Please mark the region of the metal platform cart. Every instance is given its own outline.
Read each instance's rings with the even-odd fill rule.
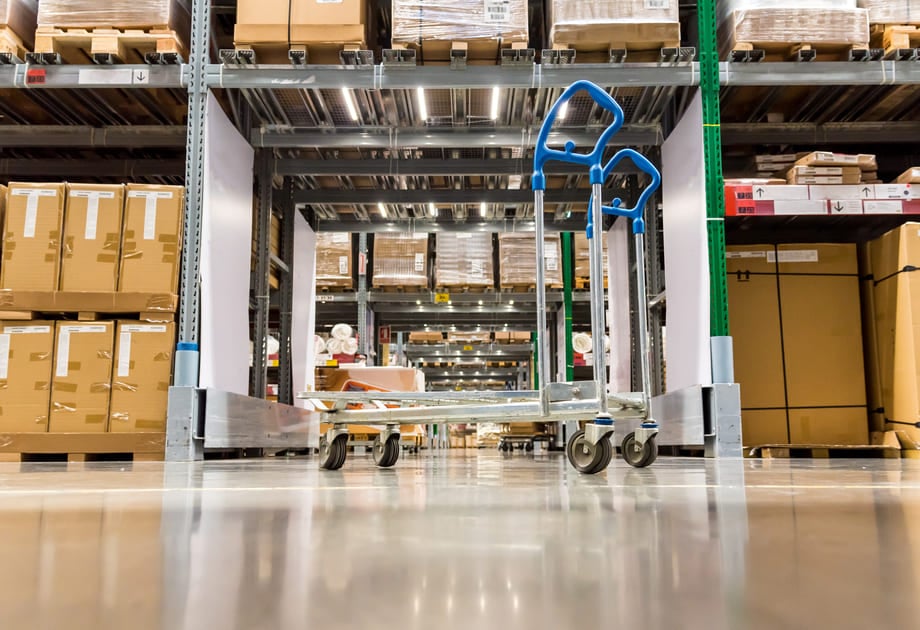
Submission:
[[[650,369],[646,285],[643,211],[660,184],[660,173],[644,156],[631,149],[620,150],[604,164],[603,157],[608,143],[624,124],[624,113],[613,97],[600,87],[588,81],[577,81],[567,88],[551,108],[541,128],[535,152],[532,181],[535,203],[536,268],[538,389],[534,391],[382,393],[300,393],[322,414],[321,421],[333,425],[320,439],[320,466],[331,471],[343,467],[348,451],[348,425],[378,425],[383,427],[373,446],[374,462],[381,467],[393,467],[399,456],[400,425],[426,423],[466,423],[526,421],[549,422],[586,421],[585,427],[567,438],[566,457],[579,472],[593,475],[606,469],[613,457],[614,421],[619,418],[639,419],[640,427],[626,435],[620,444],[624,459],[634,467],[645,467],[656,461],[658,450],[656,440],[659,428],[650,415]],[[587,232],[590,244],[590,285],[592,338],[594,358],[594,380],[589,382],[549,383],[549,359],[544,258],[544,220],[545,164],[551,161],[567,162],[588,167],[592,189]],[[636,284],[640,301],[638,329],[643,391],[609,395],[604,344],[604,304],[602,231],[604,214],[623,217],[631,222],[636,254]],[[586,91],[597,104],[611,113],[614,122],[603,132],[590,153],[577,153],[573,141],[560,150],[548,147],[549,133],[560,111],[576,93]],[[609,206],[604,204],[602,185],[621,161],[628,158],[651,179],[633,208],[624,208],[620,199],[614,199]]]

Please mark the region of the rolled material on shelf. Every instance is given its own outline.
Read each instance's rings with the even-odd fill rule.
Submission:
[[[146,28],[167,26],[172,29],[188,31],[190,23],[190,3],[185,0],[41,0],[38,9],[38,25],[43,26],[92,28],[97,27]]]
[[[584,355],[592,351],[592,336],[587,333],[580,332],[574,334],[572,340],[573,351]]]
[[[734,43],[793,44],[823,44],[862,45],[869,43],[868,12],[858,8],[856,0],[803,0],[799,1],[783,0],[722,0],[718,6],[723,39],[730,37]]]
[[[645,29],[641,29],[639,25],[669,24],[679,27],[678,0],[663,0],[663,2],[651,3],[646,0],[552,0],[548,5],[551,41],[570,43],[582,41],[586,39],[621,38],[626,42],[630,36],[634,39],[658,38],[653,34],[648,34]],[[627,38],[620,35],[604,35],[604,31],[615,25],[633,25],[633,32],[625,31]]]
[[[396,43],[413,44],[431,40],[462,41],[493,39],[527,42],[528,38],[528,0],[392,0],[392,41]]]
[[[356,339],[352,337],[343,340],[343,353],[349,355],[353,355],[357,352],[358,348],[358,343]]]
[[[339,323],[334,325],[330,333],[332,338],[340,340],[345,340],[353,336],[353,328],[349,325],[345,323]]]
[[[321,232],[317,234],[316,253],[316,281],[318,287],[337,288],[353,288],[352,261],[352,237],[350,233]]]
[[[428,234],[377,234],[374,239],[373,256],[373,287],[428,287]]]
[[[23,42],[28,49],[32,49],[37,20],[38,0],[0,0],[0,25],[8,26]]]
[[[858,0],[859,7],[867,9],[869,22],[873,24],[913,24],[920,23],[920,0]]]
[[[330,355],[342,354],[344,349],[344,340],[333,338],[329,339],[326,343],[326,350]]]
[[[437,286],[446,287],[468,286],[489,288],[494,286],[492,234],[486,233],[441,233],[436,236],[435,282]]]
[[[503,288],[522,285],[526,286],[535,285],[536,281],[536,242],[534,234],[512,233],[499,234],[500,264],[500,283]],[[547,285],[562,285],[561,249],[559,234],[545,235],[544,257],[545,279]]]

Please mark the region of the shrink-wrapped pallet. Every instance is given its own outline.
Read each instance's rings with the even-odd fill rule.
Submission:
[[[352,262],[352,236],[347,233],[329,233],[321,232],[317,234],[316,249],[316,283],[318,287],[333,288],[345,288],[349,289],[353,287]]]
[[[428,283],[428,234],[378,234],[374,237],[373,260],[373,287],[426,287]]]
[[[619,44],[632,48],[634,42],[668,41],[670,45],[679,45],[680,34],[678,0],[660,0],[656,3],[645,0],[551,0],[548,4],[551,42],[577,45],[582,43]]]
[[[394,44],[421,44],[423,51],[425,42],[434,40],[467,42],[479,40],[500,40],[504,42],[528,42],[528,5],[527,0],[392,0],[392,40]]]
[[[590,244],[585,232],[577,232],[575,235],[574,251],[575,249],[575,278],[590,279]],[[608,272],[608,255],[605,238],[602,239],[603,249],[603,273],[605,280]]]
[[[531,286],[536,284],[536,240],[533,234],[509,233],[499,235],[500,263],[500,283],[502,288],[506,288],[518,286]],[[545,236],[544,257],[545,279],[547,285],[562,285],[561,249],[559,234]]]
[[[436,236],[435,284],[439,287],[465,287],[488,288],[494,287],[492,235],[487,233],[441,233]]]
[[[913,24],[920,23],[920,0],[859,0],[859,7],[867,9],[869,22],[873,24]]]
[[[43,26],[91,28],[98,27],[141,28],[166,26],[174,30],[188,32],[190,25],[190,4],[187,0],[41,0],[38,9],[38,25]]]
[[[37,0],[0,0],[0,26],[8,27],[11,32],[16,36],[31,50],[36,25],[37,5]]]
[[[869,40],[868,12],[857,7],[857,0],[721,0],[718,5],[721,41],[725,43],[782,44],[808,43],[816,44],[867,45]]]

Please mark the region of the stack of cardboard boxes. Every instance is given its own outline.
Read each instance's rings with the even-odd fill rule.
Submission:
[[[511,289],[521,287],[528,288],[536,284],[536,240],[534,234],[518,233],[504,233],[499,235],[500,284],[502,289]],[[561,288],[563,283],[561,258],[561,242],[558,234],[545,235],[544,244],[544,258],[545,282],[547,286]]]
[[[374,236],[373,259],[373,288],[423,288],[428,286],[428,234],[378,234]]]
[[[317,234],[316,251],[316,283],[318,288],[333,289],[350,289],[354,286],[352,266],[352,234],[338,232],[332,233],[321,232]]]
[[[118,312],[119,303],[132,306],[121,312],[156,312],[162,305],[164,318],[171,320],[177,290],[183,215],[183,188],[140,185],[26,184],[11,183],[8,189],[0,283],[3,298],[0,329],[0,429],[10,432],[78,432],[165,431],[167,392],[171,376],[175,328],[173,322],[128,320],[84,321],[89,313]],[[16,310],[70,312],[78,321],[16,321]],[[71,305],[57,310],[45,305]]]

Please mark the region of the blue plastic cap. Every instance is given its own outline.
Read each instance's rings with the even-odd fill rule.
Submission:
[[[196,352],[199,350],[199,346],[197,343],[189,342],[178,342],[176,347],[177,351],[192,351]]]

